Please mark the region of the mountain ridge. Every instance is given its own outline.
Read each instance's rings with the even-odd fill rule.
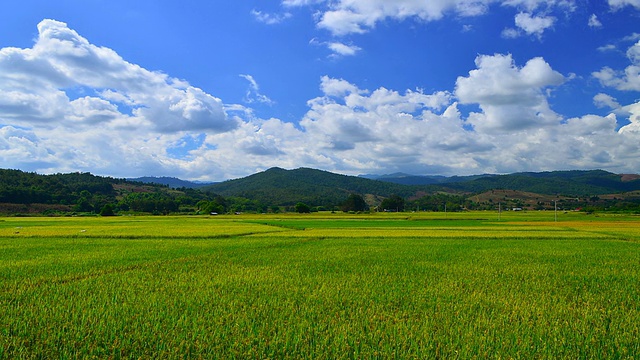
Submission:
[[[216,183],[214,182],[197,182],[193,181],[185,180],[175,177],[168,177],[164,176],[160,177],[152,176],[143,176],[145,177],[129,178],[125,179],[129,181],[139,182],[147,184],[156,184],[168,186],[172,188],[188,188],[195,189]]]
[[[201,201],[214,202],[229,211],[263,211],[273,208],[292,208],[299,202],[315,208],[337,209],[352,195],[360,195],[372,209],[388,198],[399,196],[412,205],[431,203],[458,202],[459,208],[476,209],[491,209],[495,203],[508,201],[516,207],[521,203],[530,209],[549,207],[552,200],[569,201],[575,208],[596,205],[603,209],[640,209],[640,176],[633,174],[616,174],[601,170],[583,170],[517,173],[504,175],[482,175],[463,177],[438,177],[438,184],[409,185],[396,183],[385,178],[376,180],[308,168],[290,169],[272,168],[245,177],[202,186],[195,189],[186,187],[182,181],[174,188],[159,184],[159,178],[151,178],[151,185],[139,181],[96,176],[88,173],[41,175],[14,170],[0,170],[0,205],[6,209],[3,213],[23,212],[8,204],[24,204],[34,209],[42,208],[32,204],[45,204],[55,211],[64,208],[78,212],[99,211],[105,204],[114,204],[119,211],[168,212],[193,212]],[[389,174],[402,178],[412,178],[407,174]]]
[[[626,181],[622,181],[623,176],[602,170],[580,170],[518,173],[502,175],[490,175],[459,176],[438,178],[438,183],[404,184],[392,178],[371,179],[360,176],[341,175],[322,170],[303,168],[287,170],[280,168],[272,168],[242,178],[234,179],[201,188],[226,196],[238,196],[270,202],[280,199],[282,205],[290,205],[298,201],[305,201],[314,204],[321,203],[334,204],[352,193],[382,197],[397,195],[407,198],[417,197],[422,194],[440,192],[456,194],[464,194],[481,193],[489,190],[504,189],[549,195],[562,195],[578,197],[591,196],[640,190],[640,177],[636,178],[625,177]],[[402,174],[401,179],[413,179],[407,174]]]

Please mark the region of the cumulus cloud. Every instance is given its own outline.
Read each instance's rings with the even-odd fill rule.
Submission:
[[[631,6],[640,9],[640,0],[608,0],[609,5],[614,9],[617,10],[622,8],[626,6]]]
[[[368,91],[359,89],[354,85],[343,79],[336,79],[325,76],[321,77],[321,83],[320,88],[325,95],[325,96],[336,97],[341,97],[348,94],[355,93],[367,93]]]
[[[616,100],[616,99],[611,96],[607,94],[601,93],[598,94],[593,97],[594,103],[597,107],[602,108],[606,107],[614,109],[619,108],[620,106]]]
[[[339,56],[352,56],[356,54],[357,52],[361,50],[361,48],[357,46],[353,45],[349,45],[339,42],[331,42],[327,44],[327,45],[329,49]]]
[[[541,58],[535,58],[528,61],[522,68],[518,68],[510,55],[494,55],[492,56],[479,56],[476,60],[477,69],[470,71],[468,77],[461,77],[457,78],[455,94],[462,104],[479,104],[484,113],[471,115],[470,123],[477,129],[484,131],[511,131],[543,126],[559,122],[559,116],[551,110],[545,95],[544,89],[562,84],[565,80],[564,76],[554,70]]]
[[[309,101],[310,110],[300,123],[309,137],[314,140],[309,143],[315,145],[318,153],[332,159],[335,167],[356,169],[360,171],[368,171],[372,169],[400,169],[418,171],[423,171],[437,167],[441,170],[473,166],[473,160],[469,158],[460,158],[445,152],[454,150],[461,152],[487,151],[492,145],[470,137],[464,127],[456,104],[452,102],[452,95],[445,92],[438,92],[431,94],[408,90],[402,93],[384,88],[379,88],[372,91],[361,89],[343,80],[324,77],[322,81],[323,96]],[[445,165],[441,162],[443,155],[450,161]]]
[[[528,35],[532,35],[537,37],[541,37],[544,31],[550,28],[554,25],[556,18],[549,16],[533,16],[529,13],[523,13],[521,12],[515,16],[515,23],[517,27],[525,31]]]
[[[588,21],[588,26],[589,26],[593,28],[598,28],[602,27],[602,23],[599,20],[596,14],[592,14]]]
[[[517,29],[511,28],[506,28],[501,32],[501,36],[504,38],[509,39],[513,39],[518,37],[522,34]]]
[[[52,20],[43,20],[38,26],[39,34],[33,47],[28,49],[4,48],[0,50],[0,88],[1,98],[0,117],[13,119],[27,126],[34,123],[71,122],[78,126],[100,122],[114,122],[123,120],[142,129],[166,132],[199,129],[213,131],[226,131],[238,125],[226,117],[220,100],[194,87],[161,73],[149,71],[125,61],[113,50],[91,44],[64,23]],[[94,90],[92,95],[79,99],[73,99],[69,94],[73,89],[86,87]],[[133,107],[132,115],[118,112],[119,99],[123,100],[125,105]]]
[[[603,85],[625,91],[640,91],[640,41],[629,48],[626,54],[632,65],[628,66],[624,71],[618,71],[606,66],[599,71],[592,73],[592,76],[599,80]]]
[[[152,72],[124,60],[113,50],[92,44],[61,21],[44,20],[38,24],[38,35],[32,48],[0,48],[0,123],[10,124],[2,128],[5,142],[12,144],[11,152],[3,152],[4,164],[22,163],[39,158],[40,170],[73,171],[80,169],[123,175],[114,159],[128,159],[130,167],[159,169],[168,163],[158,160],[166,154],[167,145],[181,133],[191,131],[214,133],[230,131],[238,127],[238,120],[227,116],[221,100],[185,82],[158,72]],[[19,128],[28,129],[30,136],[15,132]],[[22,149],[17,156],[14,149]],[[131,134],[145,134],[137,137]]]
[[[319,0],[283,0],[283,6],[302,6],[317,5],[320,9],[317,14],[317,26],[330,31],[333,35],[342,36],[350,34],[359,34],[367,32],[374,28],[379,23],[388,19],[399,21],[412,18],[421,21],[436,21],[449,14],[462,17],[480,16],[488,12],[490,7],[495,4],[513,8],[527,10],[515,22],[528,33],[537,35],[554,24],[555,18],[547,16],[531,16],[532,11],[542,8],[546,10],[558,8],[563,12],[575,10],[574,1],[570,0],[434,0],[430,1],[414,0],[389,1],[383,0],[340,0],[331,2]]]
[[[149,71],[122,59],[115,51],[92,44],[62,23],[46,20],[41,23],[34,47],[25,49],[0,48],[0,161],[4,166],[42,172],[90,171],[94,173],[115,176],[168,175],[190,179],[215,180],[244,176],[273,166],[292,168],[305,166],[352,174],[397,171],[419,174],[468,174],[597,167],[601,164],[610,170],[629,171],[639,166],[640,105],[636,104],[622,106],[609,116],[588,115],[567,119],[554,112],[548,100],[550,92],[568,80],[541,57],[517,65],[510,54],[480,55],[467,75],[458,78],[453,92],[361,87],[343,78],[324,76],[319,79],[320,96],[308,101],[308,110],[299,123],[257,118],[249,107],[224,103],[213,95],[163,73]],[[242,74],[249,84],[248,97],[259,103],[260,89],[252,75]],[[607,94],[597,94],[594,103],[613,108],[618,102]],[[631,82],[620,73],[614,73],[613,84],[617,86]],[[626,55],[633,64],[637,64],[637,48],[630,48]],[[628,118],[629,123],[618,130],[617,116]],[[307,1],[292,2],[290,6],[306,5]],[[532,2],[521,6],[541,6]]]

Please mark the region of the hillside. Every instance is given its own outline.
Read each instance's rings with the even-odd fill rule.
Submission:
[[[549,195],[587,196],[626,192],[640,189],[640,180],[636,179],[628,180],[629,176],[623,176],[600,170],[590,171],[565,171],[516,173],[508,175],[499,175],[487,176],[471,180],[445,184],[448,188],[471,193],[478,193],[496,189],[514,190]]]
[[[139,182],[147,184],[155,184],[164,185],[173,188],[188,188],[195,189],[203,187],[213,183],[203,183],[188,181],[173,177],[156,177],[146,176],[148,177],[128,178],[127,181]]]
[[[498,203],[507,207],[533,209],[549,209],[557,203],[568,209],[574,208],[629,211],[640,209],[640,177],[636,175],[619,175],[603,171],[567,171],[518,173],[509,175],[487,175],[464,177],[432,177],[439,183],[428,185],[405,185],[392,182],[337,174],[320,170],[305,168],[290,170],[273,168],[242,178],[213,184],[194,189],[185,186],[181,179],[171,179],[176,189],[166,185],[96,176],[89,173],[42,175],[14,170],[0,170],[0,213],[7,214],[26,213],[99,213],[105,205],[110,205],[117,213],[177,213],[214,212],[255,212],[278,211],[287,207],[289,211],[299,202],[315,207],[333,209],[343,203],[352,194],[360,195],[370,207],[375,207],[392,195],[400,196],[409,208],[431,209],[436,212],[445,202],[449,208],[493,210]],[[393,174],[380,179],[412,177],[405,174]],[[154,180],[167,178],[149,178]]]
[[[372,195],[385,197],[394,194],[406,197],[412,196],[419,191],[437,190],[437,188],[421,187],[414,187],[357,177],[342,175],[320,170],[305,168],[290,170],[278,168],[272,168],[263,172],[251,175],[247,177],[228,181],[201,188],[225,196],[243,197],[260,201],[264,203],[285,206],[293,205],[298,202],[303,202],[313,206],[335,206],[341,203],[352,193],[363,195]]]
[[[368,178],[369,179],[395,183],[405,185],[443,185],[451,183],[459,183],[471,181],[479,178],[495,176],[489,174],[466,176],[454,176],[450,177],[442,176],[425,176],[413,175],[402,173],[393,173],[395,174],[377,175],[360,175],[360,177]]]
[[[89,173],[76,173],[45,175],[14,170],[0,169],[0,214],[49,214],[74,213],[100,213],[106,204],[116,211],[129,212],[162,213],[177,212],[184,208],[192,211],[198,201],[211,199],[215,196],[190,189],[182,191],[173,190],[164,185],[144,183],[93,175]]]

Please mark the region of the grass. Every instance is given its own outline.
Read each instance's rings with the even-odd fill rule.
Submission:
[[[538,213],[503,214],[500,222],[485,213],[443,214],[420,214],[340,215],[336,214],[199,217],[4,219],[0,223],[0,358],[67,358],[71,357],[152,358],[498,358],[637,358],[640,354],[640,225],[637,217],[597,217],[564,213],[558,223]]]

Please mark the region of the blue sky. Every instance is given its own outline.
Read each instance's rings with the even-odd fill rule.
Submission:
[[[152,175],[216,181],[248,175],[275,166],[286,168],[311,167],[347,174],[404,172],[423,175],[458,175],[577,169],[603,169],[620,173],[640,173],[640,0],[579,1],[575,0],[332,0],[230,1],[49,1],[25,0],[4,5],[0,17],[0,167],[47,173],[78,171],[120,177]]]

